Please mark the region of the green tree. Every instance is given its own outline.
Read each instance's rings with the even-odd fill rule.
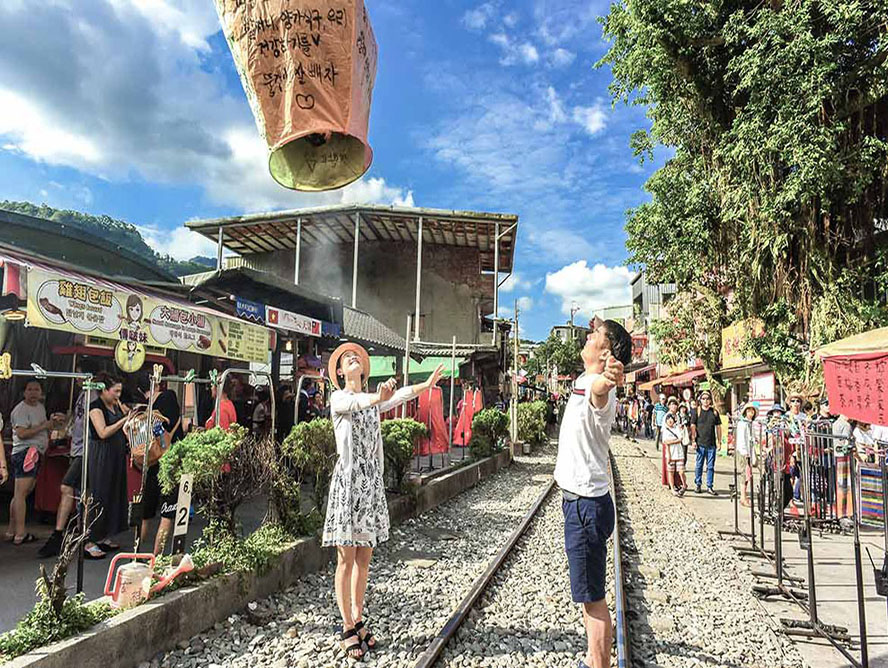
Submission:
[[[667,147],[673,156],[645,184],[652,201],[628,212],[627,229],[631,264],[646,265],[651,282],[677,282],[690,299],[702,289],[718,295],[729,319],[765,314],[774,334],[756,343],[785,357],[787,337],[810,345],[812,335],[854,330],[881,319],[875,305],[879,261],[875,237],[888,217],[888,35],[888,1],[836,0],[689,2],[682,0],[619,0],[602,23],[612,47],[599,65],[611,67],[613,100],[646,106],[650,127],[634,134],[631,146],[639,160],[649,160],[658,147]],[[855,305],[851,323],[833,307],[854,296],[865,303]],[[841,278],[849,265],[858,269],[852,290]],[[784,366],[789,374],[804,375],[795,359]]]

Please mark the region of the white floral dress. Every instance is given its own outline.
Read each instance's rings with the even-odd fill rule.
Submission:
[[[380,415],[415,397],[412,388],[408,387],[397,391],[390,400],[371,406],[372,395],[341,390],[333,393],[331,400],[331,415],[336,436],[338,459],[332,476],[322,540],[323,546],[346,546],[373,547],[388,540],[390,523],[383,479],[384,461]]]

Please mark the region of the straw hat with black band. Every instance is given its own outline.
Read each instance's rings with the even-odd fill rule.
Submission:
[[[332,383],[337,390],[342,390],[340,382],[339,371],[339,365],[342,355],[348,352],[354,353],[359,357],[363,371],[363,383],[367,383],[370,375],[370,360],[369,355],[363,347],[356,343],[348,342],[340,345],[331,355],[328,364],[328,372]]]

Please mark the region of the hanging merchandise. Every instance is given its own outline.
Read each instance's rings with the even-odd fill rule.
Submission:
[[[361,177],[372,163],[372,152],[367,139],[373,88],[376,74],[378,51],[374,35],[363,0],[318,0],[310,5],[295,5],[286,0],[215,0],[222,27],[259,130],[270,150],[269,167],[272,177],[284,187],[305,191],[324,191],[342,187]]]
[[[430,438],[419,439],[415,453],[420,455],[441,454],[448,452],[448,434],[443,414],[443,396],[441,387],[435,387],[419,395],[419,404],[417,420],[429,428]]]
[[[476,401],[475,396],[477,392],[475,390],[467,389],[461,402],[459,417],[454,434],[454,445],[466,447],[470,444],[472,433],[472,423],[476,409]]]

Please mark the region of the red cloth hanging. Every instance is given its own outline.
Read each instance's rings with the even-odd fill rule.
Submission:
[[[454,445],[463,447],[467,447],[471,439],[472,433],[471,427],[475,412],[475,406],[477,402],[475,396],[478,392],[474,390],[466,390],[463,399],[458,422],[454,434]]]
[[[419,455],[440,454],[448,452],[448,434],[443,415],[443,395],[440,387],[436,387],[419,395],[419,407],[417,420],[427,426],[430,432],[430,438],[422,439],[418,442],[415,454]]]

